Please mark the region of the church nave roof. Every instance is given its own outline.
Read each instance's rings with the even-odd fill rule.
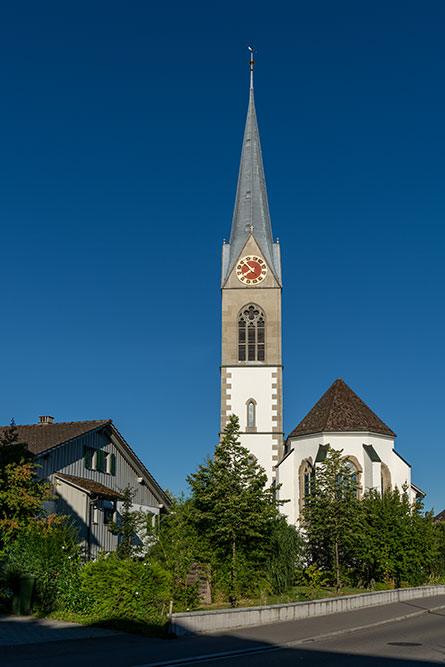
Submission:
[[[368,431],[393,437],[397,436],[352,390],[342,379],[338,378],[329,388],[315,405],[288,437],[293,437],[322,432],[353,431]]]

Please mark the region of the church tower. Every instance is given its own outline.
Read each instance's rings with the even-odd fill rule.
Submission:
[[[282,409],[281,303],[281,268],[279,243],[273,241],[254,99],[253,76],[253,53],[251,49],[249,103],[243,143],[230,241],[222,246],[222,351],[221,374],[221,430],[223,430],[231,414],[239,416],[242,445],[249,449],[267,473],[270,483],[275,479],[275,467],[282,456],[283,438]]]

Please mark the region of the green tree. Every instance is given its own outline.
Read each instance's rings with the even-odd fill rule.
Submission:
[[[123,489],[119,489],[122,496],[122,505],[119,520],[110,524],[110,527],[113,533],[119,535],[119,543],[117,549],[117,557],[121,559],[128,559],[138,555],[143,551],[145,546],[139,537],[139,533],[146,535],[151,532],[146,523],[151,520],[151,516],[141,511],[133,509],[133,500],[137,492],[128,485]]]
[[[436,557],[432,566],[432,577],[437,580],[445,580],[445,522],[439,521],[432,523],[432,525],[435,538],[436,550]]]
[[[19,441],[18,433],[13,421],[11,426],[3,431],[0,437],[0,556],[16,537],[21,530],[32,524],[46,524],[48,520],[42,509],[43,503],[53,498],[51,487],[47,482],[38,481],[37,468],[28,452],[26,444]],[[54,517],[50,517],[50,522]]]
[[[273,592],[278,594],[283,593],[290,589],[295,583],[296,569],[302,567],[304,561],[305,551],[305,546],[304,541],[299,533],[294,526],[288,525],[284,516],[282,516],[274,522],[271,537],[270,554],[268,558],[267,571]]]
[[[80,565],[83,552],[80,543],[78,531],[68,518],[60,516],[51,521],[30,524],[22,529],[9,547],[6,565],[6,573],[9,580],[13,583],[16,577],[21,574],[32,574],[36,579],[36,592],[34,605],[39,611],[46,613],[56,608],[63,609],[69,608],[78,597]]]
[[[14,421],[12,418],[10,426],[5,428],[0,434],[0,477],[5,466],[9,464],[20,463],[25,460],[29,460],[31,457],[26,443],[20,441],[18,431]]]
[[[329,448],[325,460],[316,467],[310,493],[306,496],[303,510],[304,528],[307,535],[308,548],[311,562],[335,573],[337,592],[341,592],[342,582],[342,572],[351,563],[361,531],[361,507],[357,498],[358,486],[356,476],[349,463],[343,456],[342,452]]]
[[[397,488],[381,493],[375,490],[368,492],[362,500],[363,531],[365,538],[362,542],[362,569],[365,580],[383,581],[390,585],[398,587],[403,584],[416,585],[425,583],[437,559],[437,542],[430,514],[424,517],[422,502],[412,503],[409,499],[406,488],[401,491]]]
[[[224,431],[221,441],[216,447],[213,459],[208,458],[204,464],[198,467],[198,471],[187,478],[192,492],[191,518],[203,540],[217,552],[220,559],[229,563],[230,575],[229,591],[232,603],[235,607],[238,589],[237,577],[241,563],[240,556],[249,552],[254,558],[260,559],[270,544],[270,538],[274,524],[278,519],[278,507],[282,503],[275,498],[275,489],[267,486],[267,475],[247,449],[241,446],[239,439],[239,419],[233,414]]]
[[[169,513],[158,517],[157,525],[153,532],[155,538],[154,543],[149,553],[150,560],[154,559],[159,562],[170,575],[171,579],[171,588],[175,611],[184,611],[197,603],[197,585],[192,586],[188,585],[188,576],[193,565],[198,562],[203,565],[208,559],[208,554],[202,545],[191,517],[191,509],[192,501],[183,497],[176,498],[169,494],[172,501]]]

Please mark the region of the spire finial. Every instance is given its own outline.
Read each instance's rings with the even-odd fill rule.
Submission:
[[[250,45],[248,45],[248,48],[250,52],[250,59],[249,63],[250,67],[250,89],[253,90],[253,79],[254,65],[255,63],[254,58],[254,54],[258,52]]]

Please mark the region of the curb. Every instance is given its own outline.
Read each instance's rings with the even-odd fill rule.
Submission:
[[[225,658],[280,650],[284,648],[336,637],[392,623],[401,621],[436,612],[445,609],[445,605],[426,609],[396,617],[360,626],[353,627],[291,641],[272,645],[266,644],[250,648],[188,657],[134,665],[131,667],[172,667],[176,665],[185,665],[208,661],[217,661]]]

